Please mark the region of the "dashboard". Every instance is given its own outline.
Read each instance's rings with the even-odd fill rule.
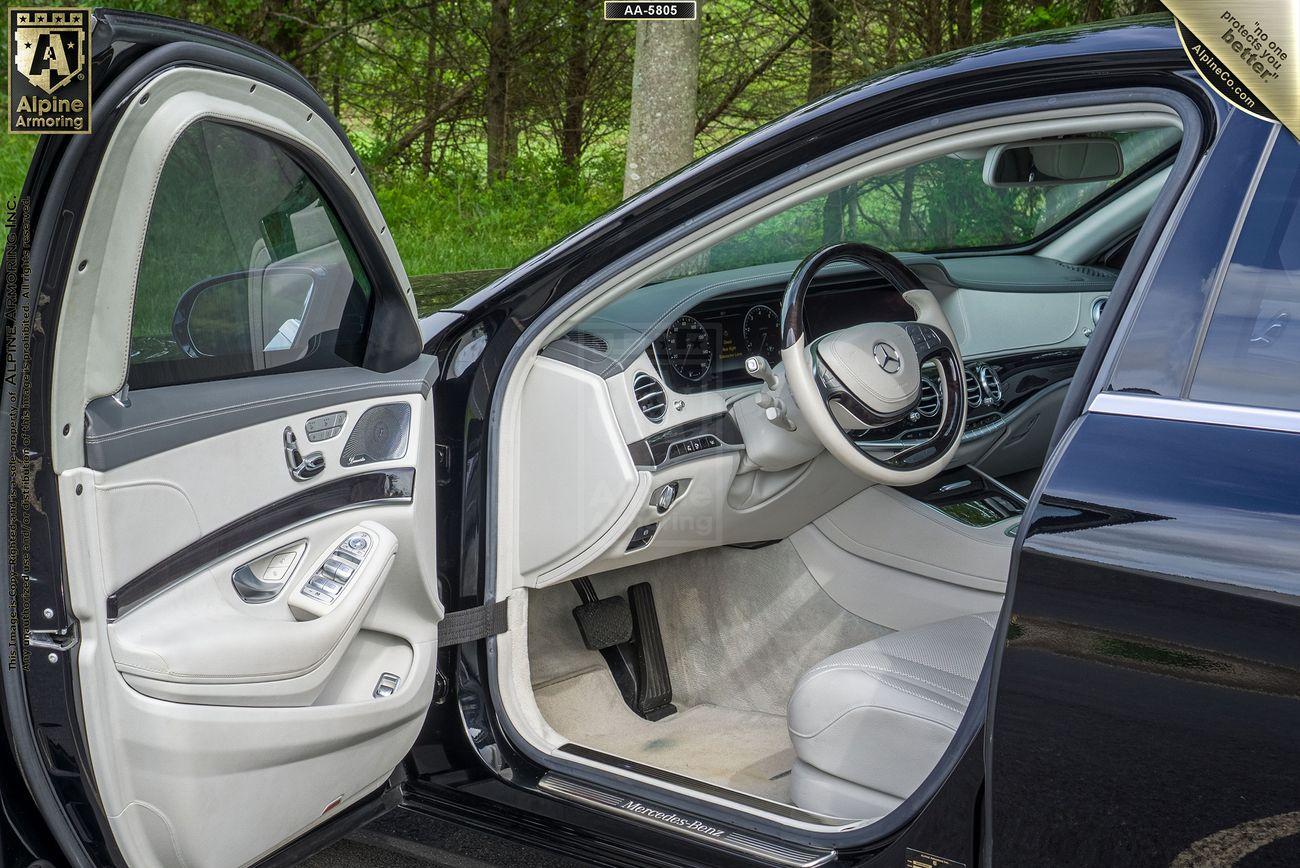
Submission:
[[[774,366],[779,361],[781,344],[780,326],[785,284],[776,284],[735,295],[712,298],[675,319],[651,344],[646,353],[672,390],[685,394],[743,386],[753,382],[744,369],[744,359],[759,354]],[[810,290],[805,306],[805,315],[812,338],[869,320],[914,321],[915,313],[893,288],[874,275],[858,273],[851,276],[835,276],[819,282]]]

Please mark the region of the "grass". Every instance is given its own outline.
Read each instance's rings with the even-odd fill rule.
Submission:
[[[518,264],[594,219],[621,199],[621,160],[613,152],[592,160],[580,178],[549,161],[522,156],[507,180],[489,185],[470,170],[447,170],[431,178],[403,176],[376,179],[376,195],[413,285],[421,315],[427,315],[480,288],[508,268]],[[9,135],[0,138],[0,192],[6,199],[19,195],[37,136]],[[170,322],[170,310],[159,321]]]

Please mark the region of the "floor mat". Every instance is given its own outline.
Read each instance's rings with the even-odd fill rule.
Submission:
[[[687,706],[712,705],[784,717],[791,692],[802,673],[830,655],[888,633],[888,629],[848,613],[826,595],[807,570],[791,543],[786,541],[758,550],[718,548],[671,557],[590,577],[601,597],[623,593],[633,582],[649,582],[653,589],[676,703]],[[537,688],[604,665],[599,653],[584,648],[571,611],[580,601],[570,582],[529,594],[529,652],[532,684]]]
[[[676,714],[655,723],[641,718],[626,707],[607,669],[594,669],[547,685],[536,691],[537,704],[550,725],[576,743],[628,759],[768,799],[788,803],[788,774],[794,759],[784,716],[704,704],[680,707]]]

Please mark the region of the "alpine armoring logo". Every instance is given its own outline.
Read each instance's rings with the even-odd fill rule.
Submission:
[[[11,63],[8,70],[9,132],[14,133],[55,134],[82,134],[90,132],[90,42],[91,16],[89,8],[12,8],[8,10],[8,32]]]

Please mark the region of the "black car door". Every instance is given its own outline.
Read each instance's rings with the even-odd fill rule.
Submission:
[[[1291,320],[1300,313],[1300,147],[1286,129],[1235,114],[1187,199],[1108,357],[1085,413],[1066,430],[1032,507],[1013,571],[1009,611],[990,713],[989,799],[993,864],[1204,865],[1300,863],[1300,488],[1300,333]]]

